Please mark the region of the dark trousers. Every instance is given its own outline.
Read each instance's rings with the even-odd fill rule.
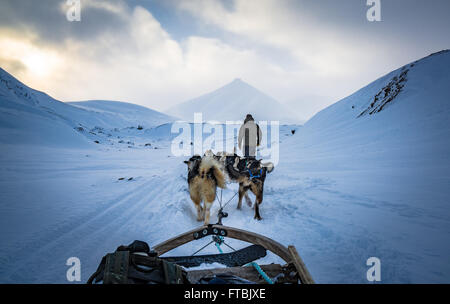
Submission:
[[[256,157],[256,147],[252,146],[245,145],[244,148],[244,157]]]

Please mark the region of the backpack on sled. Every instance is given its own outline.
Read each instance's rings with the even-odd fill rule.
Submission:
[[[127,246],[119,246],[115,252],[106,254],[102,259],[95,273],[91,276],[87,282],[89,284],[96,284],[100,283],[107,284],[182,284],[187,283],[186,277],[186,273],[183,268],[171,262],[158,258],[155,252],[151,251],[147,243],[140,241],[135,241]]]

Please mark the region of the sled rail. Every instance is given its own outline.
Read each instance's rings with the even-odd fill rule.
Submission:
[[[292,261],[296,269],[302,283],[305,284],[314,284],[314,281],[307,268],[294,246],[290,245],[289,247],[288,245],[288,251],[289,251],[291,255],[293,260]]]

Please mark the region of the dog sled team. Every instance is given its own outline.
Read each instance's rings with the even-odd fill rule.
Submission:
[[[240,157],[235,153],[219,152],[215,154],[210,150],[206,151],[203,156],[195,155],[185,162],[188,167],[188,183],[190,196],[197,209],[197,221],[204,221],[204,225],[208,225],[210,221],[210,209],[216,197],[217,187],[225,189],[228,182],[239,183],[238,201],[237,208],[241,210],[242,204],[242,200],[244,197],[246,202],[251,208],[252,202],[247,193],[249,189],[255,195],[254,212],[254,218],[261,221],[260,206],[263,200],[264,181],[267,173],[273,172],[274,166],[271,162],[264,163],[256,158],[256,147],[259,146],[262,135],[259,127],[254,121],[252,116],[249,113],[239,131],[238,142],[239,148],[243,149],[244,157]]]

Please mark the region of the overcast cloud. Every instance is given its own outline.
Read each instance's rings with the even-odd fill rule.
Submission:
[[[443,0],[427,1],[381,0],[383,22],[368,22],[366,18],[366,1],[354,0],[335,1],[241,0],[232,1],[206,0],[161,1],[81,0],[81,22],[68,22],[66,18],[67,5],[65,0],[28,1],[24,0],[10,0],[0,2],[0,66],[33,88],[44,91],[58,99],[66,101],[94,99],[123,100],[161,110],[217,88],[238,77],[282,102],[295,108],[301,117],[306,118],[322,108],[344,97],[379,77],[404,64],[445,48],[450,48],[448,11],[450,7],[449,1]]]

